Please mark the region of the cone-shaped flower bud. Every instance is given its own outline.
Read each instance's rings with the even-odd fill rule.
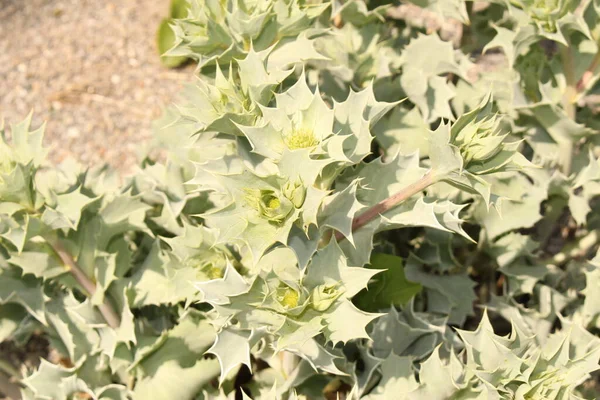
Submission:
[[[468,169],[469,163],[482,163],[492,158],[502,150],[503,146],[503,142],[507,135],[499,132],[499,120],[493,116],[484,118],[472,122],[459,131],[454,132],[453,144],[459,147],[464,163],[463,167]]]
[[[301,182],[291,183],[293,182],[287,182],[282,188],[284,196],[291,201],[295,208],[301,208],[304,203],[306,196],[306,189]]]

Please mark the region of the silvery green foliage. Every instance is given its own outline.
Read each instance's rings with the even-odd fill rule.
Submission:
[[[385,399],[392,392],[397,399],[459,398],[464,399],[567,399],[574,398],[573,389],[588,377],[589,373],[598,368],[600,341],[592,335],[579,327],[551,335],[544,346],[538,346],[533,337],[529,337],[516,328],[507,336],[496,336],[486,313],[475,332],[458,331],[465,345],[463,357],[459,357],[452,352],[445,362],[440,356],[440,347],[436,348],[431,356],[422,363],[416,380],[411,357],[399,356],[393,353],[381,361],[381,382],[365,399]]]
[[[296,0],[280,0],[276,1],[264,0],[256,1],[248,0],[206,1],[190,0],[187,18],[176,20],[173,27],[176,38],[176,44],[167,54],[174,56],[184,56],[198,59],[201,66],[212,62],[225,63],[242,56],[252,49],[265,50],[273,46],[280,47],[284,53],[302,51],[303,55],[293,55],[308,58],[314,53],[311,36],[320,34],[318,30],[310,33],[314,22],[329,6],[328,2]]]
[[[50,167],[43,144],[43,127],[31,129],[32,116],[0,132],[0,339],[22,344],[42,334],[53,351],[36,369],[24,365],[18,372],[22,399],[257,399],[280,400],[330,398],[363,399],[590,399],[599,396],[596,372],[600,355],[600,259],[598,255],[600,174],[597,111],[593,105],[599,73],[597,1],[519,1],[472,4],[461,1],[412,1],[439,16],[470,24],[458,49],[434,32],[423,32],[387,15],[396,4],[376,1],[242,0],[190,1],[187,17],[174,22],[177,43],[167,54],[197,59],[198,75],[155,123],[155,143],[166,155],[162,162],[147,156],[134,174],[125,179],[106,166],[85,168],[72,161]],[[502,63],[488,71],[480,58],[502,56]]]

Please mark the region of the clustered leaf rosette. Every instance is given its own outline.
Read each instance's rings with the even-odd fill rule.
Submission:
[[[545,344],[540,346],[535,337],[528,337],[514,325],[510,337],[499,337],[495,333],[486,313],[477,330],[473,332],[459,330],[458,332],[466,346],[467,359],[466,366],[467,376],[472,375],[477,383],[494,394],[503,394],[517,398],[534,399],[563,399],[573,395],[574,389],[598,368],[598,359],[600,355],[600,343],[597,338],[577,325],[570,325],[566,320],[564,329],[551,335]]]
[[[170,253],[179,263],[196,271],[196,280],[201,281],[222,278],[229,262],[235,259],[232,253],[227,247],[216,244],[216,240],[214,232],[202,225],[196,226],[184,221],[182,234],[171,238],[166,237],[162,239],[171,249]]]
[[[276,104],[272,107],[261,107],[262,117],[258,119],[254,126],[239,126],[242,132],[251,143],[253,152],[279,163],[286,152],[303,149],[318,156],[319,152],[323,153],[329,138],[333,135],[334,111],[327,106],[318,91],[314,93],[308,88],[304,73],[293,86],[285,92],[280,94],[275,94]]]
[[[267,249],[277,243],[287,243],[288,237],[293,226],[308,227],[315,218],[318,206],[327,192],[314,189],[306,186],[299,180],[294,181],[277,175],[259,176],[243,167],[236,173],[226,175],[199,169],[193,182],[202,182],[201,190],[214,190],[212,196],[217,199],[221,206],[202,215],[207,226],[215,230],[217,243],[237,245],[248,257],[248,262],[254,266]]]
[[[193,121],[196,125],[196,130],[216,131],[235,134],[236,130],[232,122],[240,123],[252,121],[255,117],[255,113],[252,108],[253,104],[249,99],[247,93],[243,93],[233,81],[233,68],[229,69],[228,76],[225,76],[220,67],[216,67],[214,85],[202,79],[198,79],[194,84],[187,85],[183,92],[186,103],[181,106],[177,106],[177,110],[183,119]]]
[[[182,315],[179,311],[197,298],[197,291],[190,282],[221,278],[228,259],[234,259],[229,249],[215,244],[211,230],[196,225],[193,217],[182,216],[184,206],[196,206],[197,196],[188,196],[184,190],[180,167],[173,165],[152,164],[123,185],[116,173],[105,166],[85,169],[73,162],[67,162],[59,168],[45,168],[42,128],[29,132],[31,116],[11,129],[12,144],[2,137],[0,148],[9,176],[15,168],[20,168],[26,177],[27,187],[6,186],[0,198],[0,307],[1,341],[19,337],[25,340],[33,333],[42,330],[51,337],[52,345],[69,362],[68,366],[52,364],[44,360],[38,369],[22,379],[24,398],[49,398],[65,400],[72,398],[187,398],[214,377],[219,368],[216,360],[203,360],[202,356],[214,341],[214,332],[200,313]],[[135,388],[126,386],[118,376],[136,376]],[[189,376],[173,385],[173,378],[196,370],[191,386]],[[132,313],[134,309],[153,309],[140,318]],[[197,338],[194,348],[183,344],[183,338]],[[171,356],[177,354],[173,363],[165,362],[167,352]],[[156,358],[163,360],[157,370],[155,362]]]
[[[303,73],[296,83],[283,93],[277,93],[272,107],[258,105],[262,114],[252,126],[235,124],[247,140],[237,139],[237,153],[222,159],[196,165],[196,176],[187,183],[200,191],[210,191],[217,208],[203,215],[208,226],[216,229],[219,243],[235,243],[249,251],[252,265],[275,243],[287,244],[292,229],[302,232],[302,240],[319,240],[314,231],[323,220],[325,225],[334,226],[321,216],[321,206],[330,193],[333,182],[345,168],[359,164],[369,153],[372,139],[370,127],[396,103],[377,102],[370,87],[358,92],[352,92],[344,102],[334,104],[332,109],[326,104],[318,90],[311,91]],[[330,198],[340,197],[333,193]],[[353,215],[347,217],[349,224]]]
[[[253,153],[263,157],[268,164],[272,163],[281,175],[300,180],[308,185],[313,185],[326,191],[343,168],[359,163],[370,151],[371,136],[370,125],[378,120],[392,105],[388,103],[377,103],[369,87],[361,92],[351,94],[345,102],[334,104],[332,109],[325,103],[318,89],[313,93],[308,86],[303,73],[293,86],[285,92],[275,95],[276,104],[271,107],[261,107],[262,115],[253,126],[238,126],[251,144]]]
[[[180,106],[176,106],[176,111],[180,116],[179,122],[193,122],[195,132],[217,132],[229,135],[242,135],[236,124],[246,125],[254,123],[260,114],[260,105],[267,105],[271,100],[276,87],[294,70],[285,63],[281,66],[268,68],[268,62],[272,49],[256,52],[252,49],[243,59],[235,60],[236,68],[230,63],[227,76],[223,72],[220,66],[216,66],[214,80],[199,79],[193,84],[188,85],[183,92],[185,103]]]
[[[372,139],[370,128],[388,111],[398,103],[377,102],[370,86],[359,92],[351,92],[345,101],[328,106],[318,88],[314,92],[309,87],[303,73],[292,87],[284,92],[275,94],[275,104],[268,106],[259,105],[261,115],[252,126],[239,124],[238,127],[250,143],[253,152],[276,164],[282,174],[288,176],[297,174],[302,176],[303,181],[313,183],[324,168],[335,162],[335,170],[359,163],[369,153]],[[306,168],[299,172],[293,172],[300,161],[305,162]],[[324,188],[328,187],[336,175],[335,174],[326,178],[327,183],[318,185]]]
[[[578,2],[571,0],[526,0],[518,3],[528,15],[536,26],[542,31],[544,35],[549,34],[556,34],[560,27],[559,23],[561,19],[569,14],[574,12],[578,5]]]
[[[465,345],[464,357],[458,357],[452,353],[447,361],[442,360],[438,347],[432,355],[421,364],[418,382],[415,377],[411,358],[392,354],[381,362],[381,381],[374,391],[364,398],[370,400],[385,399],[392,391],[397,399],[466,398],[524,399],[543,400],[576,399],[575,388],[589,377],[590,373],[598,369],[597,361],[600,356],[600,341],[590,333],[575,325],[551,335],[544,346],[540,346],[533,337],[528,337],[514,326],[511,335],[504,337],[496,335],[485,312],[478,329],[473,332],[457,330]]]
[[[260,0],[256,1],[244,0],[207,1],[197,0],[189,0],[188,17],[175,20],[173,27],[176,37],[176,44],[165,55],[191,57],[197,59],[201,67],[212,62],[227,63],[246,54],[251,49],[264,50],[298,35],[312,28],[313,23],[329,6],[328,2],[295,0]]]
[[[317,51],[329,59],[310,62],[317,68],[308,71],[308,75],[313,81],[318,81],[321,88],[333,98],[340,100],[344,99],[350,93],[351,87],[363,88],[371,84],[375,87],[375,91],[385,93],[387,98],[394,99],[403,96],[402,91],[397,82],[398,77],[395,73],[400,65],[400,56],[398,51],[394,46],[399,44],[394,39],[390,38],[386,28],[378,24],[369,24],[358,26],[346,21],[344,26],[316,40],[315,45]],[[349,2],[345,5],[357,4],[359,2]]]
[[[216,342],[211,350],[221,361],[222,379],[230,369],[244,362],[249,358],[249,351],[260,340],[265,340],[276,352],[289,351],[307,359],[317,369],[323,361],[307,350],[309,346],[315,346],[313,339],[323,333],[326,342],[334,344],[360,338],[368,338],[365,326],[379,315],[364,312],[355,307],[349,299],[365,287],[371,277],[381,271],[356,267],[349,267],[339,246],[334,241],[317,253],[305,270],[299,269],[293,251],[284,247],[275,248],[265,255],[255,267],[256,276],[242,277],[232,265],[228,266],[223,278],[195,283],[202,294],[202,300],[214,307],[214,324],[219,331]],[[221,344],[226,340],[237,342],[235,346],[226,347]],[[329,367],[330,372],[341,373],[332,363]],[[235,350],[244,349],[245,354],[232,354]],[[330,362],[331,356],[325,358]]]
[[[579,2],[571,0],[520,0],[503,4],[508,8],[510,25],[496,27],[498,34],[492,43],[503,47],[507,50],[510,66],[515,58],[525,53],[523,50],[542,39],[547,39],[569,47],[570,33],[577,32],[591,39],[590,29],[594,26],[595,22],[586,21],[582,16],[585,7],[578,11]]]

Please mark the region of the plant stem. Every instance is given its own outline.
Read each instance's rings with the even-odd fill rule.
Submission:
[[[581,17],[583,16],[584,12],[588,6],[591,0],[581,0],[574,12],[574,15]]]
[[[583,74],[577,83],[576,88],[577,92],[580,92],[585,89],[589,82],[592,78],[597,67],[600,65],[600,41],[597,40],[596,44],[599,49],[596,53],[590,64]],[[574,13],[576,16],[583,17],[583,15],[590,3],[590,0],[582,0],[576,9]]]
[[[12,381],[12,379],[7,376],[3,373],[0,373],[0,392],[4,395],[8,397],[8,399],[17,400],[21,400],[21,387],[17,384]]]
[[[569,42],[569,46],[559,45],[559,50],[564,73],[565,74],[566,86],[562,99],[563,108],[567,116],[575,122],[576,110],[574,101],[577,93],[576,85],[575,68],[573,61],[573,56]],[[570,174],[571,170],[573,147],[573,143],[570,139],[559,143],[560,154],[559,152],[559,163],[564,174],[568,176]]]
[[[45,237],[46,241],[53,249],[67,267],[74,278],[88,294],[90,298],[96,293],[96,286],[81,269],[69,252],[67,251],[59,240],[55,240]],[[120,326],[120,318],[109,302],[105,297],[103,303],[97,306],[104,319],[111,328],[115,329]]]
[[[581,92],[586,88],[593,76],[596,69],[600,64],[600,49],[595,55],[590,64],[577,83],[576,88],[577,92]]]
[[[21,375],[18,370],[11,365],[8,361],[0,360],[0,391],[5,395],[14,400],[21,400],[20,387]]]
[[[20,376],[21,376],[18,370],[9,363],[8,361],[0,360],[0,371],[2,371],[8,375],[9,375],[11,379],[18,381],[20,381]]]
[[[569,176],[571,171],[572,157],[573,150],[574,146],[572,141],[566,140],[558,143],[559,147],[559,152],[558,161],[562,171],[565,176]]]
[[[355,218],[352,223],[352,231],[354,232],[382,214],[392,209],[407,199],[420,192],[437,181],[437,180],[431,170],[421,178],[395,194],[379,202],[360,215]],[[335,237],[338,242],[345,238],[341,232],[336,232]]]

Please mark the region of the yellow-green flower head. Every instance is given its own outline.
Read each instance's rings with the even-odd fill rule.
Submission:
[[[283,285],[277,289],[275,293],[277,301],[281,304],[284,308],[289,309],[297,307],[299,303],[299,299],[300,295],[299,295],[298,291],[286,285]]]
[[[222,253],[210,250],[185,260],[185,265],[193,268],[199,271],[208,279],[215,279],[222,278],[227,264],[227,257]]]
[[[525,0],[523,6],[524,10],[529,14],[530,18],[538,24],[544,30],[552,33],[557,31],[557,20],[565,16],[568,12],[572,10],[574,3],[579,3],[571,0]]]
[[[284,153],[288,152],[308,149],[311,154],[318,152],[324,147],[327,140],[334,135],[335,110],[330,108],[322,98],[318,89],[314,92],[310,89],[303,74],[293,86],[285,92],[280,94],[275,94],[276,105],[272,107],[261,107],[262,116],[253,126],[240,126],[240,129],[252,144],[254,152],[268,158],[277,161],[281,159]]]
[[[277,194],[274,190],[258,190],[246,189],[246,200],[249,205],[257,211],[259,216],[273,223],[279,224],[285,221],[285,220],[294,208],[293,203],[285,197]]]
[[[343,290],[336,284],[323,284],[314,288],[311,294],[311,304],[314,309],[321,312],[326,310],[335,302],[337,298],[343,294]]]
[[[516,392],[522,398],[528,400],[543,400],[552,398],[555,393],[561,389],[565,390],[568,385],[564,384],[564,375],[565,371],[552,370],[554,371],[546,371],[539,377],[534,376],[535,384],[527,383],[520,386]]]
[[[305,289],[297,283],[291,282],[283,282],[276,278],[267,282],[270,292],[263,303],[264,307],[271,309],[277,313],[286,314],[290,316],[298,316],[304,311],[308,303],[308,296]]]
[[[293,150],[314,147],[319,143],[312,130],[304,128],[299,128],[292,131],[284,136],[284,141],[289,150]]]
[[[204,269],[204,270],[208,277],[212,280],[222,278],[224,274],[224,268],[212,264],[208,264]]]

